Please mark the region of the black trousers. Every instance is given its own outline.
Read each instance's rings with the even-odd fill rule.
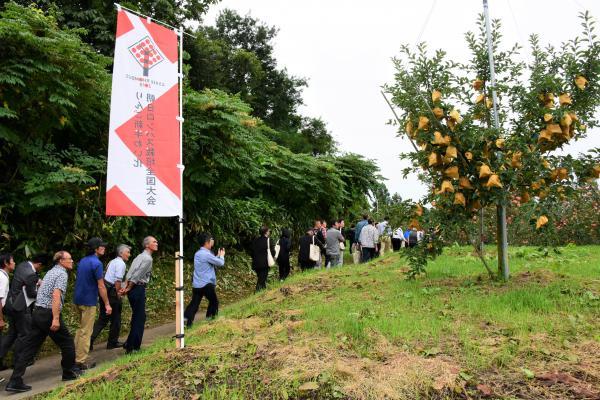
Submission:
[[[187,320],[187,328],[192,325],[202,299],[205,296],[208,300],[208,305],[206,315],[206,319],[215,317],[218,313],[218,307],[219,303],[217,298],[215,285],[211,284],[208,284],[201,288],[193,288],[192,291],[193,292],[191,300],[184,312],[184,316]]]
[[[31,329],[31,310],[28,308],[23,311],[18,313],[9,313],[5,314],[9,322],[9,327],[6,335],[0,337],[0,365],[3,365],[3,359],[14,345],[16,349],[17,341],[23,341]]]
[[[392,243],[393,251],[399,251],[401,247],[402,239],[398,238],[392,238]]]
[[[266,285],[269,269],[267,268],[263,268],[265,269],[259,269],[255,271],[257,275],[256,293],[257,292],[261,290],[266,289]]]
[[[146,317],[145,305],[146,301],[146,290],[145,286],[139,285],[134,285],[132,289],[127,293],[132,312],[130,328],[130,332],[125,343],[124,347],[126,351],[140,350],[144,332]]]
[[[53,318],[51,309],[35,307],[32,316],[31,332],[22,341],[18,341],[14,351],[15,357],[14,369],[12,374],[10,380],[14,382],[21,382],[27,366],[31,362],[48,335],[55,343],[60,348],[62,357],[61,364],[64,376],[73,374],[73,367],[75,363],[75,349],[73,337],[65,324],[61,313],[60,318],[60,328],[55,332],[50,330]]]
[[[99,317],[94,325],[93,332],[91,338],[92,345],[102,331],[108,324],[110,321],[109,335],[107,343],[109,345],[116,345],[119,339],[121,324],[122,304],[122,300],[118,295],[115,286],[108,288],[107,286],[107,291],[109,303],[112,309],[112,314],[107,315],[104,303],[101,298],[99,299],[100,309]]]
[[[285,280],[289,275],[291,267],[290,266],[290,262],[289,257],[286,257],[282,258],[277,260],[277,261],[279,268],[279,276],[280,280]]]
[[[362,259],[361,259],[363,263],[366,262],[370,261],[371,259],[375,257],[376,248],[363,247],[362,248]]]

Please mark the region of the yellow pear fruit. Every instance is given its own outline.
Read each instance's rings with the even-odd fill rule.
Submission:
[[[457,123],[460,123],[462,120],[459,110],[454,109],[450,111],[449,116],[451,118]]]
[[[538,229],[547,224],[548,222],[548,218],[544,215],[543,215],[539,217],[536,222],[536,229]]]
[[[451,178],[456,179],[460,178],[459,177],[458,167],[456,166],[451,166],[444,171],[444,175]]]
[[[435,89],[432,93],[431,97],[433,102],[435,103],[441,100],[442,93],[440,91],[436,90]]]
[[[502,184],[498,175],[494,174],[490,176],[485,186],[489,188],[494,187],[502,188]]]
[[[447,193],[452,193],[454,192],[454,188],[452,185],[451,181],[447,180],[444,180],[442,183],[440,190],[437,192],[438,194]]]
[[[577,87],[581,90],[584,90],[586,85],[588,82],[586,78],[580,75],[575,78],[575,83]]]
[[[465,158],[470,161],[473,159],[473,154],[470,152],[465,152]]]
[[[546,128],[552,135],[556,134],[560,135],[562,132],[561,128],[559,124],[548,124],[547,123]]]
[[[436,166],[440,163],[441,159],[440,155],[434,152],[432,152],[429,156],[428,158],[429,162],[429,166]]]
[[[550,167],[550,165],[548,161],[546,160],[548,159],[542,159],[542,166],[543,164],[544,168],[549,169]]]
[[[490,167],[485,164],[484,164],[480,167],[479,172],[479,178],[485,178],[491,176],[492,174]]]
[[[424,116],[420,116],[419,118],[418,129],[421,130],[425,130],[425,131],[429,129],[429,120],[428,118]]]
[[[597,178],[600,178],[600,165],[595,165],[592,170],[593,172],[593,176]]]
[[[468,189],[472,190],[473,189],[473,185],[472,187],[471,183],[467,177],[460,177],[459,180],[459,187],[464,189]]]
[[[553,170],[552,170],[550,174],[550,178],[552,181],[556,181],[558,176],[558,171],[559,170],[555,169]]]
[[[442,136],[442,135],[439,131],[435,131],[434,134],[434,140],[430,143],[442,146],[446,146],[450,144],[451,138],[448,136]]]
[[[421,205],[419,204],[418,203],[415,210],[415,214],[418,216],[422,216],[423,214],[423,209]]]
[[[538,138],[538,142],[540,142],[544,140],[548,141],[552,141],[552,134],[549,130],[545,129],[543,129],[540,133],[539,137]]]
[[[500,149],[502,149],[504,146],[505,140],[501,138],[500,138],[495,141],[495,143],[496,147]]]
[[[412,135],[414,131],[414,126],[412,121],[410,120],[408,120],[405,126],[405,130],[408,135],[412,137]]]
[[[492,99],[488,98],[486,100],[486,107],[489,109],[491,109],[493,105],[493,103]]]
[[[533,182],[531,185],[531,188],[536,191],[542,188],[545,184],[545,180],[543,179],[541,179],[541,180]]]
[[[559,102],[561,106],[563,105],[570,104],[568,105],[572,104],[572,101],[570,95],[567,93],[566,93],[559,96]]]
[[[522,161],[521,163],[522,154],[519,150],[512,155],[511,164],[512,167],[517,169],[522,167]]]
[[[472,85],[474,89],[479,91],[480,90],[482,89],[484,84],[483,80],[479,79],[475,79],[477,80],[473,81]]]
[[[457,150],[455,146],[449,145],[446,150],[445,155],[446,158],[456,158],[457,156]]]
[[[553,115],[549,113],[545,113],[547,114],[544,114],[544,122],[549,122],[553,120]]]
[[[438,107],[436,107],[432,109],[432,111],[436,118],[440,119],[444,116],[444,112],[442,108]]]
[[[466,206],[466,202],[465,197],[461,192],[456,192],[454,195],[454,200],[453,204],[456,205],[462,205],[463,207]]]
[[[560,122],[560,125],[563,126],[569,127],[572,123],[573,121],[570,115],[571,114],[566,113],[563,117]]]
[[[476,99],[475,102],[477,104],[484,102],[485,99],[485,95],[483,94],[479,94]]]
[[[558,179],[562,181],[568,179],[568,169],[563,167],[561,168],[559,168],[557,172],[558,172]],[[558,188],[561,189],[563,188]]]
[[[521,195],[521,204],[522,204],[526,203],[530,201],[531,197],[529,193],[525,191]]]

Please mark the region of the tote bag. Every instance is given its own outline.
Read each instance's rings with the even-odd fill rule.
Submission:
[[[271,267],[275,265],[275,261],[271,252],[270,247],[270,240],[268,237],[267,242],[267,261],[268,267]]]
[[[312,239],[312,244],[310,245],[309,258],[311,261],[318,262],[320,258],[320,250],[319,246],[315,245],[314,242],[314,235]]]
[[[275,248],[275,257],[274,255],[275,260],[277,260],[280,252],[280,248],[279,239],[276,244],[274,250]]]

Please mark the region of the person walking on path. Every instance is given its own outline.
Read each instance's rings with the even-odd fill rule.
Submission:
[[[75,368],[75,347],[73,338],[64,322],[62,315],[65,294],[68,282],[68,273],[73,267],[73,259],[67,251],[58,251],[53,258],[55,265],[46,275],[37,292],[36,304],[32,316],[31,332],[22,341],[18,341],[14,351],[15,357],[14,369],[5,390],[11,392],[25,392],[31,390],[31,386],[24,384],[22,377],[31,362],[48,335],[60,349],[62,357],[61,365],[63,381],[76,379],[79,374],[79,370]]]
[[[123,346],[127,354],[140,350],[145,327],[146,315],[145,304],[146,306],[146,287],[149,281],[152,272],[153,262],[152,254],[158,250],[158,242],[153,236],[148,236],[143,239],[143,245],[144,251],[137,256],[133,261],[126,277],[126,286],[120,290],[121,297],[126,293],[132,310],[130,328],[130,332]]]
[[[257,276],[256,292],[265,289],[269,270],[268,259],[268,253],[269,251],[274,258],[275,253],[274,248],[274,244],[270,242],[270,231],[267,226],[263,226],[260,230],[260,236],[255,239],[252,244],[252,269],[256,272]]]
[[[194,255],[193,293],[192,298],[185,310],[184,315],[184,321],[187,327],[191,327],[200,304],[203,297],[208,298],[208,305],[206,315],[207,319],[213,318],[217,316],[219,303],[216,293],[216,269],[224,266],[225,262],[224,257],[226,251],[222,248],[219,249],[216,256],[211,251],[214,245],[214,239],[209,235],[204,233],[199,235],[199,240],[202,246]]]
[[[0,370],[8,369],[4,362],[4,358],[13,346],[16,348],[18,341],[22,341],[30,331],[31,327],[31,315],[38,288],[41,283],[38,273],[48,261],[47,254],[37,254],[29,261],[25,261],[18,264],[15,269],[4,309],[6,310],[5,315],[9,321],[9,328],[7,333],[2,339],[0,343]]]
[[[111,314],[107,314],[105,305],[100,297],[100,313],[94,325],[90,343],[90,350],[93,349],[93,343],[105,327],[110,323],[109,335],[106,347],[108,350],[122,347],[124,343],[119,342],[121,324],[122,304],[122,298],[119,293],[121,289],[126,270],[126,262],[130,259],[131,247],[121,243],[117,248],[117,257],[109,262],[104,278],[104,282],[107,292],[109,303],[112,310]]]
[[[5,309],[6,301],[9,291],[10,285],[10,281],[9,274],[14,271],[15,267],[15,263],[12,254],[2,254],[0,257],[0,331],[3,331],[6,326],[5,317]],[[6,336],[2,336],[0,339],[0,343],[5,341]],[[5,381],[3,377],[0,381],[1,382]]]
[[[400,250],[403,240],[403,231],[401,227],[397,227],[393,232],[392,239],[392,247],[394,252],[396,252]]]
[[[392,233],[391,228],[389,225],[389,218],[385,217],[383,222],[380,222],[378,226],[380,241],[381,246],[380,247],[380,254],[383,256],[387,252],[391,251],[391,239]]]
[[[283,229],[279,243],[280,248],[278,256],[276,261],[279,267],[279,277],[281,281],[285,280],[289,275],[291,267],[290,264],[291,240],[291,233],[289,229]]]
[[[340,251],[339,252],[340,254],[338,266],[343,266],[344,262],[345,240],[348,237],[346,232],[345,231],[345,223],[344,219],[340,219],[337,221],[338,225],[338,230],[342,235],[344,237],[344,241],[339,244]]]
[[[300,266],[301,270],[304,271],[315,268],[316,262],[310,259],[310,248],[313,243],[314,236],[314,232],[313,228],[307,228],[305,235],[300,238],[299,245],[298,261]]]
[[[378,231],[374,224],[373,220],[369,219],[367,224],[361,231],[359,241],[361,245],[362,249],[362,263],[367,262],[371,260],[375,255],[379,237]]]
[[[96,316],[96,308],[98,301],[98,296],[104,304],[106,314],[110,315],[112,312],[103,278],[103,265],[99,258],[103,256],[105,252],[107,244],[100,238],[95,237],[89,240],[87,244],[88,250],[88,255],[80,260],[77,270],[74,293],[74,302],[80,322],[80,326],[75,335],[76,365],[80,370],[84,370],[95,367],[96,363],[93,361],[88,362],[90,343]]]
[[[326,244],[325,243],[325,232],[323,232],[323,222],[320,220],[315,220],[314,225],[313,232],[313,236],[315,241],[315,245],[319,246],[320,250],[320,256],[319,260],[315,264],[315,268],[319,268],[328,261],[324,259],[326,254],[325,249]]]
[[[330,228],[327,232],[326,241],[326,247],[327,257],[329,261],[332,268],[336,267],[340,265],[340,243],[343,243],[345,239],[339,230],[339,221],[333,221]]]

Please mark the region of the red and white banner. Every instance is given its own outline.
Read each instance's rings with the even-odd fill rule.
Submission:
[[[118,13],[111,100],[106,203],[106,214],[118,216],[181,216],[181,189],[180,148],[178,46],[177,32],[120,9]]]

